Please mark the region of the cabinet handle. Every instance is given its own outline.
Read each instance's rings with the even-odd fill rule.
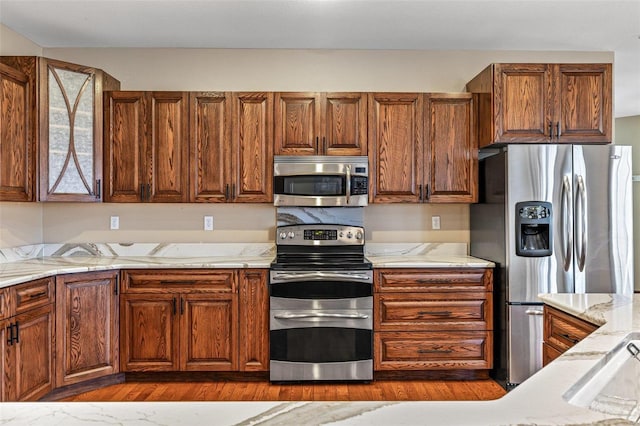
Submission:
[[[431,200],[430,199],[431,194],[430,190],[430,186],[428,183],[426,186],[426,197],[425,201]]]
[[[322,141],[323,149],[323,151],[326,155],[327,149],[326,138],[327,137],[323,136]]]
[[[151,201],[151,184],[147,184],[146,187],[147,185],[147,201]]]
[[[566,334],[560,334],[561,337],[563,337],[568,340],[575,344],[577,344],[580,340],[570,335],[565,333]]]
[[[421,183],[419,186],[418,184],[419,194],[419,201],[422,202],[423,200],[423,186]]]
[[[559,120],[556,124],[556,138],[559,138],[561,136],[561,132],[560,123]]]
[[[236,197],[236,185],[234,184],[232,184],[231,189],[232,187],[231,192],[231,198],[233,201]]]
[[[548,124],[549,134],[549,138],[552,139],[553,139],[553,124],[550,120]]]
[[[225,200],[229,200],[229,184],[225,184]]]
[[[180,314],[183,315],[184,315],[184,311],[185,305],[184,300],[181,296],[180,298]]]
[[[145,186],[144,184],[140,184],[140,197],[142,202],[146,201],[145,200]]]
[[[14,339],[16,344],[19,344],[19,331],[20,333],[19,327],[19,323],[17,320],[16,323],[14,325],[16,331]]]
[[[443,316],[449,316],[451,315],[451,311],[419,311],[418,314],[420,315],[424,315]]]
[[[13,341],[13,327],[11,324],[6,327],[7,341],[7,345],[10,346],[12,345]]]
[[[177,304],[176,304],[177,302],[175,296],[172,300],[173,304],[173,314],[176,315],[177,311]]]
[[[417,351],[420,354],[432,354],[436,353],[447,354],[454,352],[451,350],[441,350],[435,349],[431,350],[421,349]]]
[[[41,291],[36,293],[30,294],[28,296],[29,299],[32,299],[44,296],[48,293],[45,291]]]
[[[96,199],[100,199],[101,197],[101,179],[96,179],[96,189],[95,193],[96,193],[95,197]]]
[[[319,152],[320,151],[319,138],[320,137],[316,136],[316,152]]]

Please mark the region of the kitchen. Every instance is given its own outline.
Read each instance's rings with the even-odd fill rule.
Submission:
[[[600,52],[437,51],[279,51],[267,53],[257,50],[225,50],[65,49],[38,48],[3,26],[1,54],[42,54],[63,60],[100,67],[119,78],[125,90],[344,90],[459,92],[470,78],[491,62],[613,62],[612,53]],[[128,243],[231,242],[268,243],[275,241],[274,206],[265,204],[240,205],[236,204],[85,204],[41,203],[23,204],[3,203],[0,207],[2,218],[2,248],[44,243],[117,242]],[[436,242],[468,244],[469,240],[469,211],[467,205],[448,204],[400,205],[382,205],[370,204],[364,212],[368,241],[375,243],[401,242],[406,243]],[[202,217],[210,214],[214,219],[214,232],[202,232]],[[113,231],[108,229],[110,216],[120,217],[120,229]],[[440,230],[432,230],[432,215],[442,219]],[[22,44],[21,52],[6,50]],[[387,217],[403,217],[397,221],[389,221]],[[246,65],[258,63],[259,67]]]

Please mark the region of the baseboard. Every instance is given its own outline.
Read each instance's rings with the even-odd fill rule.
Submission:
[[[125,382],[125,375],[121,373],[111,375],[95,379],[58,388],[39,399],[39,401],[55,401],[87,392],[107,386],[108,386]]]

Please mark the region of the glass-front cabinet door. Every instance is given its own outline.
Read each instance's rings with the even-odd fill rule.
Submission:
[[[119,88],[119,82],[97,69],[43,58],[40,70],[41,80],[41,101],[42,125],[40,131],[40,201],[100,201],[102,197],[102,92]]]

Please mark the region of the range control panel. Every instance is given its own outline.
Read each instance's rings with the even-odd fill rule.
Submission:
[[[364,228],[356,226],[316,224],[308,225],[291,225],[278,227],[276,231],[276,245],[364,245]]]

